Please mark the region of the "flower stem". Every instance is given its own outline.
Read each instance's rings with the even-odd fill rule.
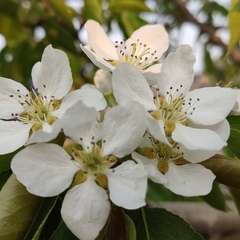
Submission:
[[[145,214],[144,208],[141,208],[142,215],[145,228],[147,239],[148,240],[150,240],[150,237],[148,229],[147,222]]]

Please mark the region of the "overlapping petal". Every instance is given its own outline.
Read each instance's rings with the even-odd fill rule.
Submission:
[[[116,168],[107,170],[106,172],[108,180],[108,185],[110,193],[110,198],[112,202],[118,206],[122,207],[126,209],[136,209],[141,207],[146,204],[145,199],[147,188],[147,179],[148,173],[144,170],[143,166],[134,162],[129,160],[129,161],[124,162]]]
[[[146,80],[143,75],[138,69],[131,65],[127,63],[119,63],[113,73],[112,80],[112,84],[114,92],[114,95],[117,102],[120,103],[124,101],[129,101],[129,100],[138,102],[144,106],[146,110],[153,110],[157,109],[153,101],[153,93],[150,88]]]
[[[160,72],[157,85],[158,85],[159,91],[164,97],[166,97],[171,88],[174,93],[174,98],[177,98],[180,94],[184,94],[188,92],[193,82],[194,76],[193,66],[195,62],[195,57],[190,46],[188,45],[182,45],[177,48],[176,52],[170,53],[164,61],[162,65],[161,72]]]
[[[146,129],[146,125],[144,117],[144,108],[140,105],[134,102],[125,102],[116,106],[107,112],[103,123],[104,125],[104,134],[103,143],[104,141],[103,155],[107,155],[112,154],[118,157],[123,157],[128,154],[129,154],[137,147],[140,142],[143,135]]]

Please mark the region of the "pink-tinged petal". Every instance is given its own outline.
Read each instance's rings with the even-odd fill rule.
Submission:
[[[157,120],[153,118],[150,114],[148,114],[146,115],[147,125],[148,129],[151,135],[156,139],[170,146],[172,146],[171,145],[167,139],[166,136],[164,128],[164,122],[161,120]]]
[[[153,101],[153,93],[150,88],[146,80],[141,72],[135,67],[127,63],[119,63],[113,72],[112,81],[112,85],[116,101],[119,103],[126,101],[135,101],[139,103],[144,106],[146,110],[153,110],[157,109]]]
[[[192,51],[191,47],[188,45],[182,45],[177,48],[176,52],[170,53],[164,61],[159,76],[158,81],[158,85],[160,93],[165,97],[168,91],[169,92],[174,95],[174,99],[181,95],[180,94],[188,92],[193,82],[194,76],[193,66],[195,62],[195,58]]]
[[[56,49],[52,48],[49,44],[45,49],[43,53],[41,62],[37,62],[32,69],[32,78],[34,87],[37,88],[40,93],[45,96],[50,100],[53,95],[55,99],[62,99],[69,91],[72,85],[73,79],[72,81],[72,76],[69,61],[67,55],[63,51]]]
[[[63,127],[63,128],[65,135],[69,137],[77,143],[81,144],[85,150],[87,149],[91,149],[92,147],[92,143],[90,142],[96,142],[102,138],[103,132],[102,125],[103,124],[98,121],[98,116],[99,114],[94,107],[87,107],[83,102],[79,101],[69,109],[66,112],[66,113],[62,119]]]
[[[123,157],[126,155],[131,153],[139,144],[144,133],[146,129],[146,125],[144,115],[144,107],[134,102],[126,102],[116,106],[111,109],[106,113],[104,121],[104,130],[105,132],[103,140],[104,144],[103,155],[107,155],[112,154],[118,157]]]
[[[25,185],[28,191],[33,194],[44,197],[49,197],[57,195],[62,192],[69,187],[73,180],[74,176],[79,169],[73,162],[70,157],[63,148],[55,144],[40,143],[38,144],[30,145],[16,154],[13,159],[11,163],[11,168],[19,181],[24,185]]]
[[[146,25],[134,31],[130,38],[126,41],[126,45],[129,46],[133,43],[137,43],[140,44],[140,42],[143,50],[146,43],[146,48],[149,48],[149,54],[144,55],[143,58],[147,57],[149,59],[153,62],[157,60],[159,60],[162,55],[168,48],[169,44],[168,35],[166,31],[163,26],[159,24],[154,24],[156,25]],[[154,57],[151,56],[152,53],[154,53]],[[141,49],[139,45],[140,50],[139,50],[141,53]]]
[[[24,124],[18,121],[4,121],[0,120],[0,155],[9,153],[14,151],[23,146],[27,141],[29,136],[29,132],[32,126],[31,124]]]
[[[213,125],[218,123],[224,120],[234,106],[236,101],[236,97],[235,93],[232,89],[228,88],[214,87],[205,87],[207,88],[196,89],[186,94],[185,98],[187,102],[192,98],[192,105],[189,111],[190,113],[192,108],[195,108],[189,118],[193,123],[203,125]]]
[[[54,112],[53,111],[53,116],[55,116],[58,118],[62,118],[66,111],[68,109],[78,102],[81,101],[88,107],[93,107],[98,111],[105,109],[107,107],[107,103],[101,92],[99,90],[91,88],[83,88],[71,92],[65,96],[59,108],[59,109]]]
[[[62,123],[60,120],[56,120],[53,124],[54,125],[49,125],[48,123],[44,123],[43,125],[43,129],[32,133],[27,142],[27,146],[28,144],[44,142],[48,142],[52,140],[57,137],[60,132],[62,127]]]
[[[89,45],[83,46],[84,45],[80,45],[80,46],[82,50],[95,65],[101,69],[108,71],[112,71],[115,67],[109,63],[100,56],[96,54],[96,53],[92,51]]]
[[[85,182],[81,184],[76,186],[68,191],[63,201],[61,212],[62,217],[64,221],[68,227],[79,239],[86,240],[92,240],[96,239],[99,233],[104,226],[107,221],[108,217],[110,213],[110,204],[108,200],[108,196],[104,189],[98,186],[93,179],[89,177]]]
[[[89,44],[95,53],[103,58],[107,60],[109,59],[114,60],[118,59],[118,57],[116,51],[115,46],[111,40],[108,37],[99,23],[93,20],[88,20],[84,26],[87,32]]]
[[[212,188],[212,184],[215,178],[215,176],[211,171],[200,165],[196,164],[187,164],[179,166],[172,163],[169,163],[169,168],[165,175],[167,179],[167,183],[164,184],[165,187],[169,189],[173,192],[177,194],[190,197],[193,196],[199,196],[208,194],[211,190]]]
[[[207,129],[198,129],[185,126],[179,123],[176,123],[176,127],[172,134],[172,138],[174,141],[179,143],[183,145],[186,149],[191,150],[198,150],[217,151],[221,150],[224,146],[228,145],[226,143],[218,134],[211,130]]]
[[[23,108],[19,102],[20,101],[24,102],[26,97],[29,93],[29,91],[21,84],[13,80],[6,78],[0,77],[0,86],[1,84],[0,91],[0,110],[1,108],[0,114],[0,118],[5,119],[12,119],[15,117],[11,115],[14,114],[20,114],[23,112]]]
[[[137,161],[138,164],[142,164],[144,168],[147,172],[148,174],[148,178],[157,183],[162,184],[167,182],[166,177],[159,171],[157,167],[158,161],[157,159],[149,159],[135,152],[133,152],[132,155],[133,159]]]
[[[141,164],[137,164],[131,160],[124,162],[116,168],[107,170],[108,185],[110,193],[110,198],[113,203],[118,206],[122,207],[126,209],[136,209],[141,207],[146,204],[145,199],[147,188],[147,177],[148,175]]]

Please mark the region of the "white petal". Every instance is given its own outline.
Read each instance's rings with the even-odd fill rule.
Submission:
[[[47,126],[48,125],[48,131],[46,131],[46,128],[41,129],[43,130],[39,130],[37,131],[32,133],[28,141],[27,140],[27,144],[37,143],[44,142],[48,142],[52,140],[57,137],[59,133],[61,130],[62,126],[62,122],[60,120],[56,120],[52,125],[47,124],[46,122],[43,126]]]
[[[137,164],[142,164],[144,168],[148,173],[148,178],[157,183],[162,184],[167,182],[166,177],[159,171],[157,167],[158,161],[157,159],[149,159],[141,155],[136,152],[133,152],[132,155],[133,159],[134,159],[139,163]]]
[[[179,143],[183,145],[186,149],[193,150],[207,150],[216,151],[216,152],[220,150],[225,146],[226,146],[226,142],[216,133],[215,132],[208,129],[197,129],[185,126],[179,123],[176,123],[176,127],[172,134],[172,138],[174,141]]]
[[[72,76],[68,58],[66,54],[62,51],[57,49],[52,48],[49,44],[45,49],[42,56],[42,60],[34,65],[32,69],[32,74],[33,84],[35,88],[37,88],[40,93],[45,96],[50,100],[52,95],[57,99],[62,99],[69,91],[72,85],[73,79],[72,81]]]
[[[178,144],[180,153],[181,152],[183,152],[184,156],[184,158],[190,162],[194,163],[198,163],[210,158],[211,157],[216,154],[216,150],[211,151],[205,150],[189,150],[182,145],[180,144]],[[230,133],[230,128],[229,124],[227,120],[225,120],[215,125],[207,126],[201,126],[190,123],[189,126],[192,127],[200,129],[206,129],[206,128],[217,133],[223,140],[223,141],[227,141],[228,138]]]
[[[164,128],[164,122],[161,120],[157,120],[153,118],[149,113],[146,117],[147,121],[147,126],[149,131],[153,137],[162,142],[170,146],[172,146],[171,145],[167,139],[166,136]]]
[[[83,46],[84,45],[80,45],[80,46],[82,50],[95,65],[100,68],[107,71],[112,71],[115,67],[109,63],[100,56],[96,54],[96,53],[92,51],[89,45]]]
[[[161,70],[162,64],[155,64],[151,66],[144,71],[143,70],[144,77],[145,77],[147,81],[150,86],[155,86],[157,85],[158,77],[159,79],[159,74]]]
[[[116,106],[111,109],[106,113],[104,121],[104,131],[105,129],[104,139],[105,143],[104,144],[103,155],[107,155],[112,154],[118,157],[122,157],[126,155],[131,153],[139,144],[144,133],[146,129],[146,125],[144,115],[144,110],[143,106],[133,102],[126,102]]]
[[[102,110],[106,108],[107,104],[107,103],[102,94],[99,90],[90,88],[82,88],[84,89],[79,89],[71,92],[64,97],[62,102],[58,110],[54,112],[53,111],[53,116],[60,118],[65,114],[66,110],[75,104],[80,100],[87,106],[90,107],[95,107],[97,111],[98,110]]]
[[[179,166],[176,165],[172,163],[169,163],[169,168],[165,175],[167,179],[167,183],[163,185],[173,192],[180,195],[187,196],[195,196],[204,195],[208,194],[211,190],[213,181],[215,178],[214,174],[209,170],[202,166],[197,164],[187,164]]]
[[[64,221],[68,227],[79,239],[84,240],[95,240],[104,226],[108,218],[110,211],[110,204],[105,190],[98,186],[92,178],[88,178],[85,182],[81,184],[76,186],[68,191],[63,201],[61,212],[62,217]]]
[[[201,129],[207,129],[211,130],[215,132],[225,141],[229,138],[230,132],[230,126],[227,120],[225,118],[224,120],[214,125],[207,126],[201,125],[197,125],[189,121],[189,127]]]
[[[240,114],[240,89],[233,89],[236,95],[236,102],[232,110],[233,112],[233,114],[238,115]]]
[[[48,197],[57,195],[62,192],[69,187],[73,180],[74,175],[79,169],[73,162],[70,157],[63,148],[55,144],[39,143],[41,144],[37,144],[31,145],[22,150],[15,155],[11,163],[11,167],[18,180],[25,186],[29,192],[42,197]]]
[[[28,139],[29,135],[29,132],[32,126],[31,124],[24,124],[18,121],[4,121],[0,120],[0,154],[6,154],[14,151],[21,147],[25,144]]]
[[[12,113],[16,114],[20,114],[24,111],[19,101],[20,100],[24,101],[25,99],[24,98],[29,92],[23,85],[13,80],[5,78],[0,77],[0,86],[1,84],[0,91],[0,110],[1,108],[0,114],[0,118],[5,119],[13,119]]]
[[[146,57],[151,58],[151,54],[155,52],[154,57],[151,62],[158,60],[162,55],[168,48],[169,43],[168,39],[168,35],[166,31],[163,26],[159,24],[154,24],[156,25],[146,25],[134,31],[130,38],[127,40],[126,45],[130,45],[133,43],[137,43],[138,41],[143,44],[142,45],[146,44],[146,47],[149,48],[149,54],[144,55],[144,57]]]
[[[195,62],[195,58],[192,51],[191,47],[188,45],[182,45],[177,48],[176,52],[170,53],[164,61],[161,70],[158,81],[158,85],[160,93],[165,97],[172,87],[171,93],[175,92],[173,97],[176,98],[182,93],[184,94],[188,92],[193,82],[194,76],[193,66]],[[175,90],[178,89],[178,91]]]
[[[197,124],[204,125],[211,125],[216,124],[220,122],[225,119],[234,106],[236,101],[236,97],[235,93],[232,89],[228,88],[214,87],[205,87],[207,88],[196,89],[186,94],[185,98],[186,100],[191,99],[197,103],[194,105],[195,109],[189,117],[191,121]],[[199,98],[199,101],[196,99]]]
[[[110,198],[113,203],[118,206],[122,207],[126,209],[136,209],[141,207],[146,204],[145,199],[147,188],[147,177],[148,175],[141,164],[137,164],[130,160],[123,163],[117,167],[113,169],[108,169],[107,173],[109,192],[110,190]]]
[[[141,72],[135,67],[127,63],[119,63],[113,72],[112,79],[112,86],[114,91],[114,95],[117,102],[120,103],[124,101],[136,101],[144,106],[146,110],[153,110],[157,109],[153,101],[153,94],[146,80]]]
[[[96,142],[102,138],[102,126],[100,122],[99,124],[98,117],[98,113],[95,108],[85,106],[85,104],[80,101],[79,101],[69,109],[66,112],[66,113],[62,119],[64,133],[76,142],[82,145],[84,149],[89,149],[93,148],[91,142],[95,141]]]

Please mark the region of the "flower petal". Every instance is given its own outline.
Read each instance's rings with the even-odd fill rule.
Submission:
[[[153,118],[149,113],[146,117],[147,121],[147,126],[149,131],[153,137],[162,142],[170,146],[172,146],[171,145],[167,139],[166,136],[164,128],[164,121],[160,120],[157,120]]]
[[[0,91],[0,110],[1,108],[0,114],[0,118],[5,119],[12,119],[16,117],[11,115],[14,114],[20,114],[23,112],[23,108],[19,102],[19,100],[25,101],[24,100],[26,99],[24,99],[29,93],[29,91],[21,84],[13,80],[6,78],[0,77],[0,86],[1,84]]]
[[[116,106],[108,111],[105,116],[104,123],[104,128],[105,132],[103,140],[104,144],[103,155],[107,155],[112,154],[118,157],[122,157],[126,155],[131,153],[139,144],[144,133],[146,129],[146,125],[144,115],[144,107],[134,102],[126,102]]]
[[[141,207],[146,204],[145,199],[147,188],[147,173],[144,169],[142,165],[129,160],[123,163],[117,167],[113,169],[108,169],[107,173],[109,192],[110,190],[110,198],[112,202],[118,206],[122,207],[126,209],[136,209]]]
[[[88,240],[92,240],[96,239],[100,231],[104,226],[107,221],[110,211],[110,204],[108,200],[108,196],[104,189],[98,186],[92,178],[88,177],[88,179],[83,183],[74,187],[67,192],[63,201],[61,212],[62,217],[64,221],[68,227],[79,239]]]
[[[63,148],[55,144],[39,143],[41,144],[37,144],[31,145],[22,150],[15,155],[11,163],[11,167],[18,180],[24,185],[25,185],[28,191],[33,194],[44,197],[48,197],[57,195],[62,192],[69,187],[73,180],[74,175],[79,169],[73,162],[70,157]]]
[[[144,168],[148,173],[148,178],[157,183],[162,184],[167,182],[166,177],[159,171],[157,167],[158,161],[157,159],[149,159],[141,155],[136,152],[133,152],[132,155],[133,159],[135,159],[136,160],[138,164],[142,164]]]
[[[117,52],[116,54],[115,46],[111,40],[108,37],[99,23],[93,20],[88,20],[85,25],[84,25],[87,32],[89,44],[96,54],[101,57],[108,60],[114,60],[118,59]]]
[[[89,149],[93,148],[91,142],[95,141],[96,142],[102,138],[102,134],[103,132],[102,127],[102,123],[99,123],[98,118],[98,112],[95,108],[91,107],[91,108],[86,106],[82,101],[79,101],[69,109],[66,112],[66,113],[62,119],[63,127],[63,128],[65,135],[69,137],[77,143],[81,144],[82,145],[84,149]]]
[[[100,56],[96,54],[96,53],[92,51],[89,45],[83,46],[84,45],[80,45],[80,46],[82,50],[95,65],[101,69],[108,71],[112,71],[115,67],[109,63]]]
[[[14,151],[23,146],[27,141],[29,136],[29,132],[32,126],[31,124],[24,124],[18,121],[6,121],[0,120],[0,134],[1,132],[0,139],[0,154],[6,154]]]
[[[62,51],[57,49],[52,48],[49,44],[45,49],[43,53],[41,62],[37,62],[32,69],[32,74],[33,84],[35,88],[37,88],[40,93],[48,98],[48,100],[52,99],[52,95],[56,99],[62,99],[69,91],[72,85],[73,79],[72,81],[72,76],[68,58],[66,54]]]
[[[98,70],[97,70],[94,76],[94,82],[96,86],[97,89],[104,94],[108,94],[112,92],[112,82],[111,77],[112,79],[112,74],[108,71],[107,71],[100,69]]]
[[[196,102],[194,106],[191,106],[195,108],[195,109],[191,115],[189,115],[189,118],[193,123],[203,125],[211,125],[216,124],[220,122],[225,119],[234,106],[236,101],[236,95],[234,91],[229,88],[213,87],[204,87],[206,88],[196,89],[187,93],[185,97],[186,100],[191,99]],[[199,99],[197,102],[197,98]]]
[[[146,80],[141,72],[135,67],[127,63],[122,63],[118,64],[113,72],[112,79],[112,84],[114,92],[114,95],[117,102],[120,103],[124,101],[129,101],[129,100],[138,102],[139,103],[144,106],[146,110],[153,110],[157,109],[153,101],[153,93],[150,88]]]
[[[134,31],[130,38],[126,41],[126,45],[129,46],[133,43],[137,43],[138,42],[142,43],[142,45],[146,45],[147,48],[149,48],[149,54],[144,55],[145,58],[146,56],[149,60],[150,59],[152,58],[152,62],[159,60],[162,55],[168,48],[169,44],[168,35],[166,31],[162,25],[158,24],[153,24],[155,25],[146,25]],[[151,55],[153,53],[154,53],[154,57],[153,59]]]
[[[82,88],[71,92],[64,97],[59,109],[54,112],[53,111],[53,116],[55,116],[58,118],[62,118],[68,108],[69,108],[75,104],[80,100],[87,106],[97,108],[95,109],[99,111],[105,109],[107,105],[107,103],[101,92],[99,90],[91,88]]]
[[[172,163],[169,163],[169,168],[165,175],[167,179],[167,183],[164,184],[165,187],[169,189],[173,192],[180,195],[187,196],[199,196],[208,194],[211,191],[212,187],[213,180],[215,179],[215,175],[209,170],[202,166],[198,164],[187,164],[179,166]]]
[[[198,129],[185,126],[179,123],[176,123],[176,127],[172,134],[172,138],[174,141],[179,143],[183,145],[186,149],[193,150],[201,150],[206,151],[204,150],[216,151],[216,152],[220,150],[225,146],[226,146],[226,142],[216,133],[215,132],[208,129]]]
[[[48,142],[52,140],[57,137],[60,132],[62,127],[62,123],[60,120],[56,120],[53,124],[54,125],[49,125],[48,123],[44,123],[43,125],[43,129],[41,130],[36,131],[32,133],[27,142],[27,146],[28,144],[44,142]],[[48,126],[48,131],[46,131],[46,127],[44,126]]]
[[[179,94],[184,94],[188,92],[193,82],[194,76],[193,66],[195,62],[195,58],[192,51],[191,47],[188,45],[182,45],[177,48],[176,52],[170,53],[164,61],[159,76],[158,81],[158,85],[160,93],[165,97],[168,95],[167,92],[171,91],[172,94],[174,94],[174,99],[181,95]]]

